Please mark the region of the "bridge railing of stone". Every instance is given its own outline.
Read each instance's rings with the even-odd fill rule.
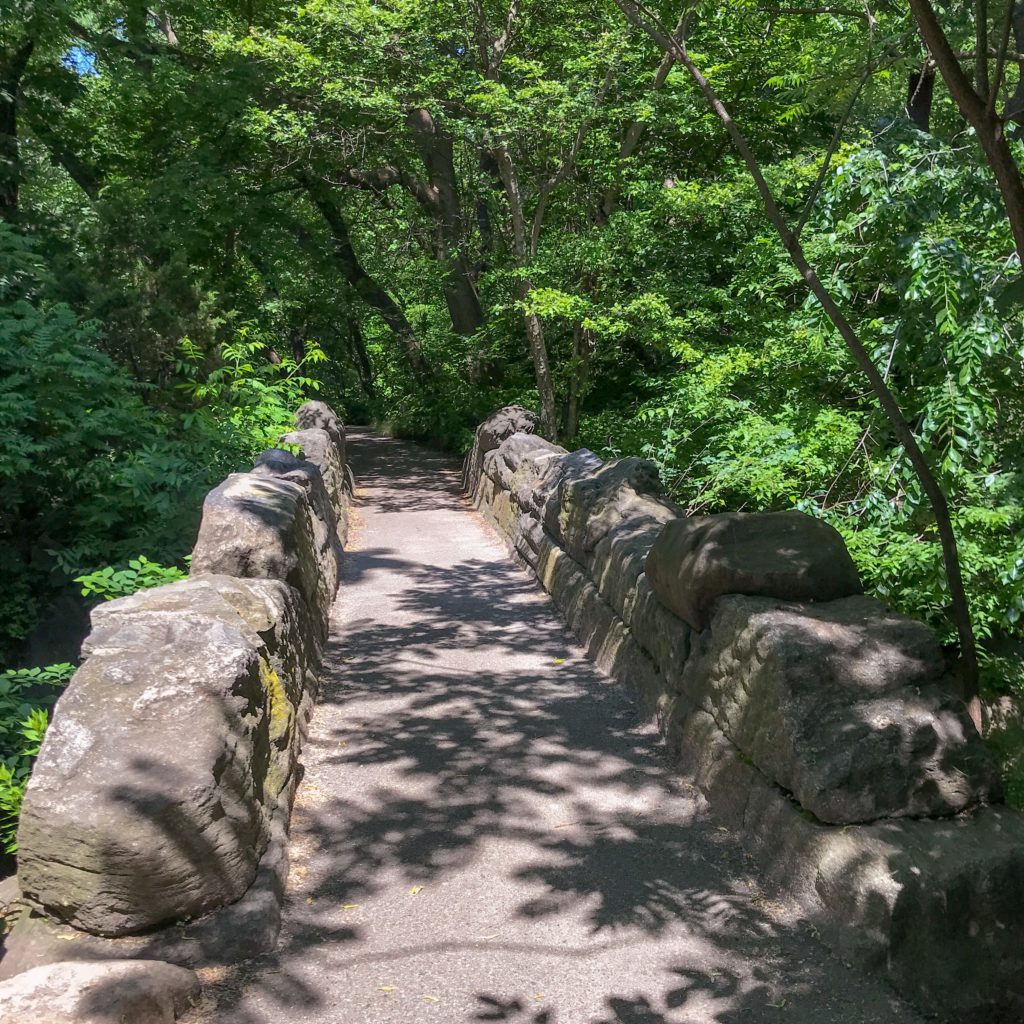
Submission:
[[[297,761],[316,690],[330,607],[337,587],[352,490],[342,422],[326,404],[312,401],[298,409],[295,431],[281,439],[302,455],[278,448],[263,452],[250,472],[233,474],[206,497],[189,579],[101,605],[94,610],[83,662],[57,705],[26,793],[19,823],[18,884],[26,913],[7,938],[3,977],[49,961],[141,957],[191,965],[237,959],[273,946],[279,928],[281,891],[287,868],[286,829],[298,777]]]
[[[463,473],[466,489],[555,601],[597,665],[632,687],[658,723],[671,751],[702,790],[719,822],[738,831],[762,868],[844,960],[885,972],[898,990],[928,1011],[959,1021],[1024,1021],[1024,816],[1002,807],[999,773],[948,680],[938,640],[928,627],[863,594],[856,569],[838,533],[826,524],[798,512],[688,517],[666,498],[653,464],[635,457],[604,462],[589,450],[568,452],[536,435],[537,416],[517,406],[499,410],[479,427]]]

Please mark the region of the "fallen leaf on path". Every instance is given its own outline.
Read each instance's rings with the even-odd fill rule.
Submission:
[[[380,989],[382,992],[389,993],[397,991],[397,987],[388,985],[389,986],[380,986]]]
[[[560,665],[564,663],[565,663],[566,659],[564,658],[558,658],[554,659],[554,665]]]
[[[305,902],[308,904],[312,904],[313,902],[313,898],[311,897],[307,897]]]
[[[358,908],[360,904],[352,903],[341,904],[341,909],[346,910],[350,910]]]
[[[421,997],[425,1000],[433,1002],[438,1002],[440,1001],[438,997],[431,995],[424,995]]]
[[[422,891],[424,887],[422,885],[418,885],[413,887],[409,891],[409,895],[417,895]]]

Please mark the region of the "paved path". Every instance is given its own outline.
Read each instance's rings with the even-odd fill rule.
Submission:
[[[509,560],[499,540],[459,496],[457,467],[412,445],[362,434],[351,438],[351,457],[360,483],[359,516],[336,608],[321,699],[304,756],[307,769],[293,817],[293,860],[283,935],[277,953],[219,974],[208,973],[209,1003],[197,1019],[227,1024],[386,1024],[506,1021],[515,1024],[678,1024],[919,1022],[883,985],[841,965],[760,888],[734,836],[715,827],[686,783],[662,761],[656,737],[638,722],[627,696],[583,659],[546,596]]]

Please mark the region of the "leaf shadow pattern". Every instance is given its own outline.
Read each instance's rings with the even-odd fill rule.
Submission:
[[[458,494],[458,467],[411,444],[355,434],[349,443],[363,491],[361,547],[348,553],[314,728],[306,747],[307,776],[293,820],[293,868],[282,941],[275,952],[213,979],[216,1024],[438,1021],[506,1021],[528,1024],[776,1021],[784,1004],[787,1022],[915,1022],[919,1019],[884,987],[832,961],[803,924],[765,897],[735,836],[714,827],[697,797],[675,773],[628,693],[605,678],[582,656],[547,599],[480,528]]]

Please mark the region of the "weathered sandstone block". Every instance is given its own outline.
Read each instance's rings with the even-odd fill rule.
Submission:
[[[346,453],[346,431],[342,420],[327,403],[317,400],[305,402],[296,412],[296,424],[299,431],[314,430],[323,430],[328,434],[336,448],[339,461],[344,468],[347,464]]]
[[[706,628],[709,607],[722,594],[760,595],[798,601],[827,601],[863,592],[857,571],[840,535],[829,524],[796,511],[773,513],[731,513],[679,519],[668,524],[652,548],[646,564],[646,573],[656,594],[671,611],[698,630]]]
[[[244,578],[265,578],[282,580],[295,588],[320,621],[322,635],[326,635],[327,619],[337,586],[337,558],[334,538],[314,536],[313,519],[317,515],[311,507],[305,486],[296,482],[259,474],[233,474],[207,495],[192,564],[192,574],[212,573]]]
[[[1016,1024],[1024,1013],[1024,814],[995,806],[940,820],[902,818],[842,827],[818,824],[740,754],[704,710],[685,711],[685,699],[679,698],[684,710],[666,723],[669,743],[680,756],[681,766],[706,794],[718,820],[740,832],[763,872],[792,898],[830,947],[846,961],[885,974],[904,995],[929,1012],[957,1024]]]
[[[515,475],[526,457],[533,454],[567,454],[564,449],[534,434],[516,433],[503,440],[498,448],[484,456],[484,470],[498,485],[507,490],[513,490]]]
[[[483,469],[484,456],[498,447],[502,441],[516,433],[532,434],[536,432],[539,422],[539,417],[531,411],[519,406],[508,406],[495,411],[477,427],[474,444],[466,459],[463,470],[463,487],[471,494],[475,494]]]
[[[268,838],[268,817],[294,775],[298,707],[312,658],[300,652],[314,645],[291,593],[281,582],[206,579],[146,591],[102,607],[88,645],[89,655],[59,701],[26,794],[19,827],[19,884],[27,900],[56,918],[98,935],[121,936],[197,916],[239,899],[252,882]]]
[[[34,968],[0,984],[0,1024],[160,1024],[170,1024],[195,1004],[200,994],[200,983],[194,971],[155,960],[123,960],[119,961],[65,961]]]
[[[624,522],[650,512],[652,498],[661,498],[663,491],[656,467],[648,461],[640,458],[625,458],[602,463],[594,472],[564,476],[558,491],[558,518],[559,534],[567,549],[580,563],[587,563],[595,547],[608,532]]]
[[[637,576],[629,623],[630,629],[637,642],[650,656],[662,672],[667,692],[675,693],[682,684],[683,672],[690,653],[691,641],[694,634],[690,626],[672,613],[659,601],[645,575]]]
[[[623,513],[622,518],[612,523],[588,553],[586,560],[590,574],[604,597],[628,625],[632,621],[632,610],[636,600],[638,582],[643,575],[648,553],[666,523],[680,515],[679,510],[663,499],[651,496],[626,493],[607,508],[614,513]],[[595,529],[595,536],[605,524]]]
[[[897,614],[876,599],[860,596],[822,604],[793,604],[766,598],[727,596],[717,602],[708,631],[701,635],[683,673],[683,692],[690,702],[707,710],[730,741],[769,779],[793,794],[800,805],[824,822],[842,824],[894,817],[945,817],[1001,796],[997,766],[951,693],[937,639],[925,625]]]
[[[543,524],[548,533],[559,542],[563,543],[562,528],[563,511],[562,498],[563,489],[575,481],[585,479],[599,472],[604,464],[600,457],[588,449],[579,449],[563,456],[553,458],[546,462],[536,462],[541,474],[537,484],[540,513]]]
[[[296,459],[300,464],[304,462],[319,471],[322,486],[329,501],[331,510],[336,513],[344,507],[350,498],[345,464],[342,460],[343,447],[339,449],[325,430],[312,428],[288,433],[281,437],[281,442],[298,446],[301,451],[301,459]],[[257,461],[257,466],[268,462],[272,465],[280,461],[280,449],[272,449],[263,453]]]

